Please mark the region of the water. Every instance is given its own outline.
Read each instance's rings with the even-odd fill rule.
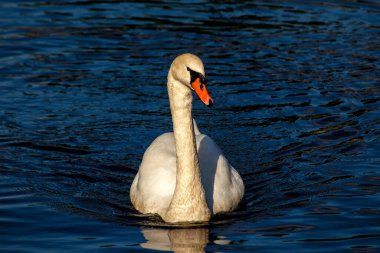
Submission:
[[[380,252],[380,109],[380,3],[376,1],[249,1],[171,2],[149,1],[25,1],[0,2],[0,246],[1,252],[130,252],[152,250],[172,250],[178,252]],[[141,215],[132,208],[129,198],[129,188],[144,151],[156,136],[172,129],[166,89],[166,75],[171,62],[176,55],[185,52],[196,53],[203,59],[215,105],[212,109],[207,108],[198,100],[194,100],[194,115],[201,130],[215,140],[245,180],[246,196],[243,207],[231,214],[215,217],[207,227],[182,229],[168,227],[156,217]]]

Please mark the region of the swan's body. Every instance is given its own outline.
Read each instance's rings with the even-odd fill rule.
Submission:
[[[193,88],[205,104],[211,106],[213,102],[207,91],[204,81],[204,71],[202,61],[197,57],[190,54],[184,54],[174,60],[168,74],[168,89],[173,122],[174,133],[166,133],[156,138],[145,152],[138,172],[132,184],[130,194],[131,200],[136,209],[143,213],[157,213],[167,222],[173,223],[180,222],[196,222],[209,221],[211,215],[222,212],[230,211],[236,208],[242,200],[244,193],[244,184],[238,173],[227,161],[220,149],[210,137],[200,133],[191,115],[192,99],[191,89]]]
[[[139,198],[144,198],[144,204],[139,201],[134,201],[135,208],[144,213],[156,213],[164,217],[172,199],[175,188],[176,180],[176,155],[174,133],[165,133],[158,137],[153,142],[145,152],[138,174],[136,176],[132,185],[131,194],[132,200],[139,194]],[[209,208],[212,214],[230,211],[237,207],[242,197],[244,190],[241,178],[237,172],[228,162],[215,142],[209,136],[202,134],[195,134],[202,182],[206,195],[206,200]]]

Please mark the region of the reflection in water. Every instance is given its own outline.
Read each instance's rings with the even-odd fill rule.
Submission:
[[[151,249],[164,251],[185,252],[205,252],[205,246],[210,242],[209,235],[209,230],[206,228],[194,228],[162,229],[144,229],[143,227],[142,232],[147,242],[140,244],[142,248]],[[227,240],[223,238],[218,238],[212,243],[223,245],[229,244],[231,240]]]
[[[208,229],[204,228],[192,228],[190,229],[171,229],[167,230],[163,229],[142,229],[142,232],[147,242],[140,244],[143,248],[159,250],[164,250],[178,252],[205,252],[204,249],[208,242]]]

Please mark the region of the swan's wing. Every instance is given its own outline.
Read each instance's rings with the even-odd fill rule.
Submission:
[[[200,135],[201,134],[198,127],[196,122],[194,118],[193,120],[193,126],[195,135]]]
[[[133,204],[141,213],[157,213],[162,216],[166,211],[171,201],[175,186],[176,176],[176,160],[174,136],[173,133],[165,133],[155,139],[145,152],[138,172],[132,184],[130,193]]]
[[[213,213],[226,212],[234,209],[238,206],[242,199],[244,194],[244,184],[238,172],[231,166],[219,147],[211,138],[206,135],[200,134],[202,135],[197,136],[197,141],[198,155],[202,177],[202,181],[206,194],[206,199],[209,207]]]

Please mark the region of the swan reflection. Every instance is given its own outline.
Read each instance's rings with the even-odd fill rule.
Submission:
[[[148,249],[160,250],[163,251],[186,252],[205,252],[205,248],[208,243],[212,242],[216,244],[228,244],[231,242],[222,238],[218,238],[215,240],[209,240],[209,230],[206,228],[193,228],[163,229],[159,229],[154,228],[150,229],[142,229],[142,233],[147,241],[139,245],[143,248]]]

